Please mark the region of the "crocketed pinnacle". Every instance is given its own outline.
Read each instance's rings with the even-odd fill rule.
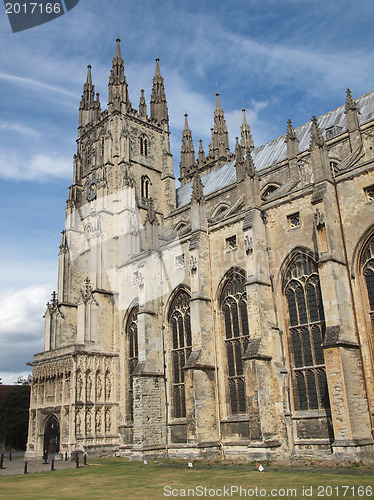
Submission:
[[[286,138],[285,142],[287,143],[291,141],[295,141],[299,142],[296,136],[292,123],[290,119],[288,119],[287,126]]]
[[[356,111],[358,110],[357,106],[355,102],[352,98],[351,92],[349,88],[348,88],[346,92],[346,99],[345,110],[345,114],[350,111]]]
[[[251,151],[254,149],[254,142],[251,133],[250,127],[248,123],[246,117],[245,110],[243,107],[242,111],[243,115],[241,129],[241,146],[245,148],[245,150],[248,146]]]
[[[196,169],[193,180],[191,203],[203,204],[204,202],[203,184],[202,183],[199,171]]]
[[[161,75],[159,63],[159,59],[157,56],[156,61],[156,66],[155,75],[153,79],[153,83],[150,106],[150,117],[156,121],[160,123],[164,122],[168,122],[168,111],[163,78]]]
[[[317,147],[322,148],[325,146],[325,142],[321,132],[319,128],[317,119],[314,115],[312,118],[311,135],[310,148],[312,148]]]
[[[203,163],[205,160],[205,154],[202,141],[200,138],[199,142],[198,159],[199,163]]]
[[[117,37],[115,55],[112,61],[112,66],[110,74],[108,87],[109,111],[118,110],[126,110],[131,109],[131,102],[129,101],[128,88],[124,72],[124,61],[121,55],[120,44],[120,39]]]
[[[219,98],[219,94],[217,92],[216,97],[216,108],[214,112],[214,125],[212,135],[212,141],[210,147],[210,153],[219,156],[224,155],[229,152],[229,140],[226,122],[224,117],[224,113],[221,107]]]
[[[192,135],[188,122],[188,116],[186,112],[185,117],[185,123],[184,128],[182,132],[181,159],[180,166],[181,171],[181,175],[190,173],[191,170],[195,164],[195,153],[193,144]]]
[[[145,98],[144,93],[144,89],[141,89],[141,94],[139,104],[139,116],[144,119],[147,115],[147,111]]]

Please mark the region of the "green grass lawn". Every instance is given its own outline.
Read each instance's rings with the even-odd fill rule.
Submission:
[[[88,466],[76,469],[4,477],[0,477],[0,499],[7,499],[109,499],[128,499],[143,500],[173,498],[307,498],[374,498],[373,469],[362,467],[352,467],[333,469],[295,465],[291,467],[264,464],[265,472],[258,472],[253,464],[243,463],[195,462],[193,469],[189,469],[186,462],[178,461],[148,461],[147,466],[140,462],[133,462],[119,458],[89,459]]]

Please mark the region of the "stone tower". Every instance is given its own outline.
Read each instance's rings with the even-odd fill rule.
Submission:
[[[184,458],[238,457],[250,460],[301,457],[373,460],[374,356],[373,326],[374,314],[374,91],[355,100],[348,89],[345,104],[294,129],[289,119],[286,134],[256,148],[244,110],[234,154],[229,151],[228,129],[217,93],[208,155],[200,140],[197,159],[187,115],[182,135],[179,186],[176,190],[169,144],[169,123],[166,92],[157,57],[148,117],[144,89],[140,92],[139,111],[132,107],[118,38],[109,78],[108,108],[102,112],[99,95],[95,93],[90,65],[80,102],[77,148],[59,254],[58,286],[46,308],[44,352],[34,355],[27,457],[40,456],[45,452],[119,453],[130,458],[165,456]]]

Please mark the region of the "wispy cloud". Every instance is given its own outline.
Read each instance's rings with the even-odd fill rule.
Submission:
[[[5,131],[13,131],[19,134],[21,134],[36,137],[40,137],[40,132],[36,130],[21,123],[4,121],[0,121],[0,130]]]
[[[3,80],[12,82],[22,86],[34,87],[38,87],[42,89],[46,90],[71,97],[76,98],[76,94],[68,91],[58,86],[49,84],[29,78],[22,77],[8,74],[0,73],[0,79]]]
[[[0,178],[8,180],[47,182],[52,178],[56,178],[67,179],[71,178],[72,170],[72,159],[59,156],[55,156],[44,154],[35,154],[31,159],[24,158],[15,154],[6,154],[0,152]]]

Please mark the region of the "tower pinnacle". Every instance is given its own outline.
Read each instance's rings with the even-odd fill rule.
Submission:
[[[325,142],[318,124],[317,118],[313,115],[311,122],[312,120],[311,133],[311,138],[310,147],[311,149],[315,147],[323,148],[325,146]]]
[[[188,120],[188,116],[186,112],[185,117],[185,123],[184,128],[182,132],[182,136],[181,157],[180,166],[181,180],[191,173],[195,164],[195,154],[192,137],[191,131],[189,127]]]
[[[219,157],[226,156],[229,152],[229,142],[228,133],[223,111],[221,107],[219,97],[219,93],[216,93],[216,108],[214,112],[214,125],[212,135],[212,141],[210,146],[210,150],[215,156]]]
[[[96,101],[95,98],[95,87],[92,83],[92,76],[91,72],[92,66],[89,64],[87,67],[87,74],[86,81],[83,87],[83,93],[81,99],[79,110],[79,128],[85,127],[88,124],[97,120],[101,113],[100,103],[99,98],[99,94],[96,94]]]
[[[243,107],[242,111],[243,115],[241,129],[241,146],[245,148],[247,148],[248,147],[252,152],[254,148],[254,144],[253,139],[251,133],[250,127],[248,123],[246,117],[245,110]]]
[[[112,61],[112,68],[110,74],[108,87],[108,95],[109,101],[108,108],[110,113],[115,110],[125,112],[132,108],[130,100],[129,102],[128,89],[124,72],[124,61],[121,55],[120,44],[120,39],[117,37],[115,55]]]
[[[156,66],[155,75],[153,79],[153,84],[151,98],[150,106],[151,112],[150,117],[160,123],[164,122],[168,123],[168,111],[166,98],[163,78],[162,78],[159,65],[159,59],[157,56],[156,61]]]

